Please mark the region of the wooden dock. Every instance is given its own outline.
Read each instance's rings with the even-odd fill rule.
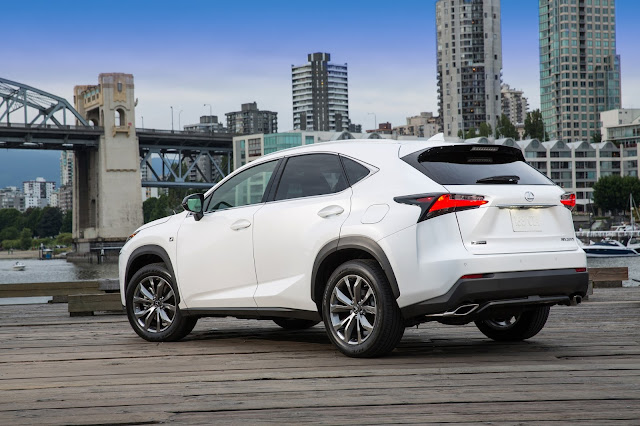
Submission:
[[[407,330],[399,348],[386,358],[366,360],[345,358],[331,346],[321,325],[302,332],[287,332],[270,322],[227,319],[202,319],[192,334],[183,342],[152,344],[137,338],[123,315],[100,315],[92,317],[69,317],[66,304],[0,306],[0,424],[149,424],[171,422],[182,424],[294,424],[309,422],[321,424],[444,423],[626,424],[640,424],[640,288],[597,289],[589,301],[575,308],[553,307],[547,327],[531,341],[515,344],[499,344],[486,339],[473,325],[458,327],[430,324]]]

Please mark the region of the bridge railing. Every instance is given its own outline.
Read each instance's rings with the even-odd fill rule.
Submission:
[[[104,131],[103,127],[98,126],[70,125],[61,125],[49,124],[45,125],[41,124],[15,123],[0,123],[0,127],[8,128],[31,129],[45,129],[58,130],[62,129],[67,130],[89,130]]]

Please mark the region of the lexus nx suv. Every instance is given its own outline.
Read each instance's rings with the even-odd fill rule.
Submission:
[[[567,193],[525,162],[521,150],[505,146],[424,141],[414,142],[352,140],[318,144],[274,152],[238,169],[204,194],[193,194],[183,200],[184,212],[146,224],[133,233],[121,251],[119,269],[122,302],[135,333],[149,341],[177,341],[190,333],[199,317],[233,317],[271,320],[284,329],[304,329],[323,322],[331,342],[348,357],[370,357],[388,354],[399,343],[406,327],[431,321],[455,325],[473,322],[483,334],[497,341],[515,341],[533,337],[545,326],[552,305],[576,305],[586,293],[588,282],[585,253],[576,243],[570,210],[575,204],[575,196]]]

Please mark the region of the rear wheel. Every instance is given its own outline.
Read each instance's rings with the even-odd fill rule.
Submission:
[[[173,278],[164,265],[159,263],[144,266],[133,276],[126,290],[126,310],[129,321],[136,333],[144,339],[152,342],[167,341],[177,341],[189,334],[195,326],[197,321],[197,317],[187,317],[182,314],[178,306],[178,293]]]
[[[475,321],[476,327],[486,336],[497,341],[518,341],[527,339],[532,337],[539,333],[543,328],[548,318],[550,310],[550,306],[542,306],[521,313],[517,315],[506,315],[495,318]]]
[[[330,277],[323,298],[323,318],[328,335],[333,344],[344,354],[351,357],[373,357],[385,355],[393,350],[401,339],[404,332],[404,323],[386,276],[377,262],[366,260],[353,260],[340,265]]]
[[[319,323],[319,321],[299,319],[287,318],[274,318],[273,322],[283,328],[289,330],[298,330],[307,329],[312,327]]]

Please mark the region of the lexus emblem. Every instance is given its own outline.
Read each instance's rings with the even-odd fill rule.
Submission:
[[[528,191],[526,193],[525,191],[524,197],[526,201],[531,202],[534,200],[534,194],[532,192]]]

